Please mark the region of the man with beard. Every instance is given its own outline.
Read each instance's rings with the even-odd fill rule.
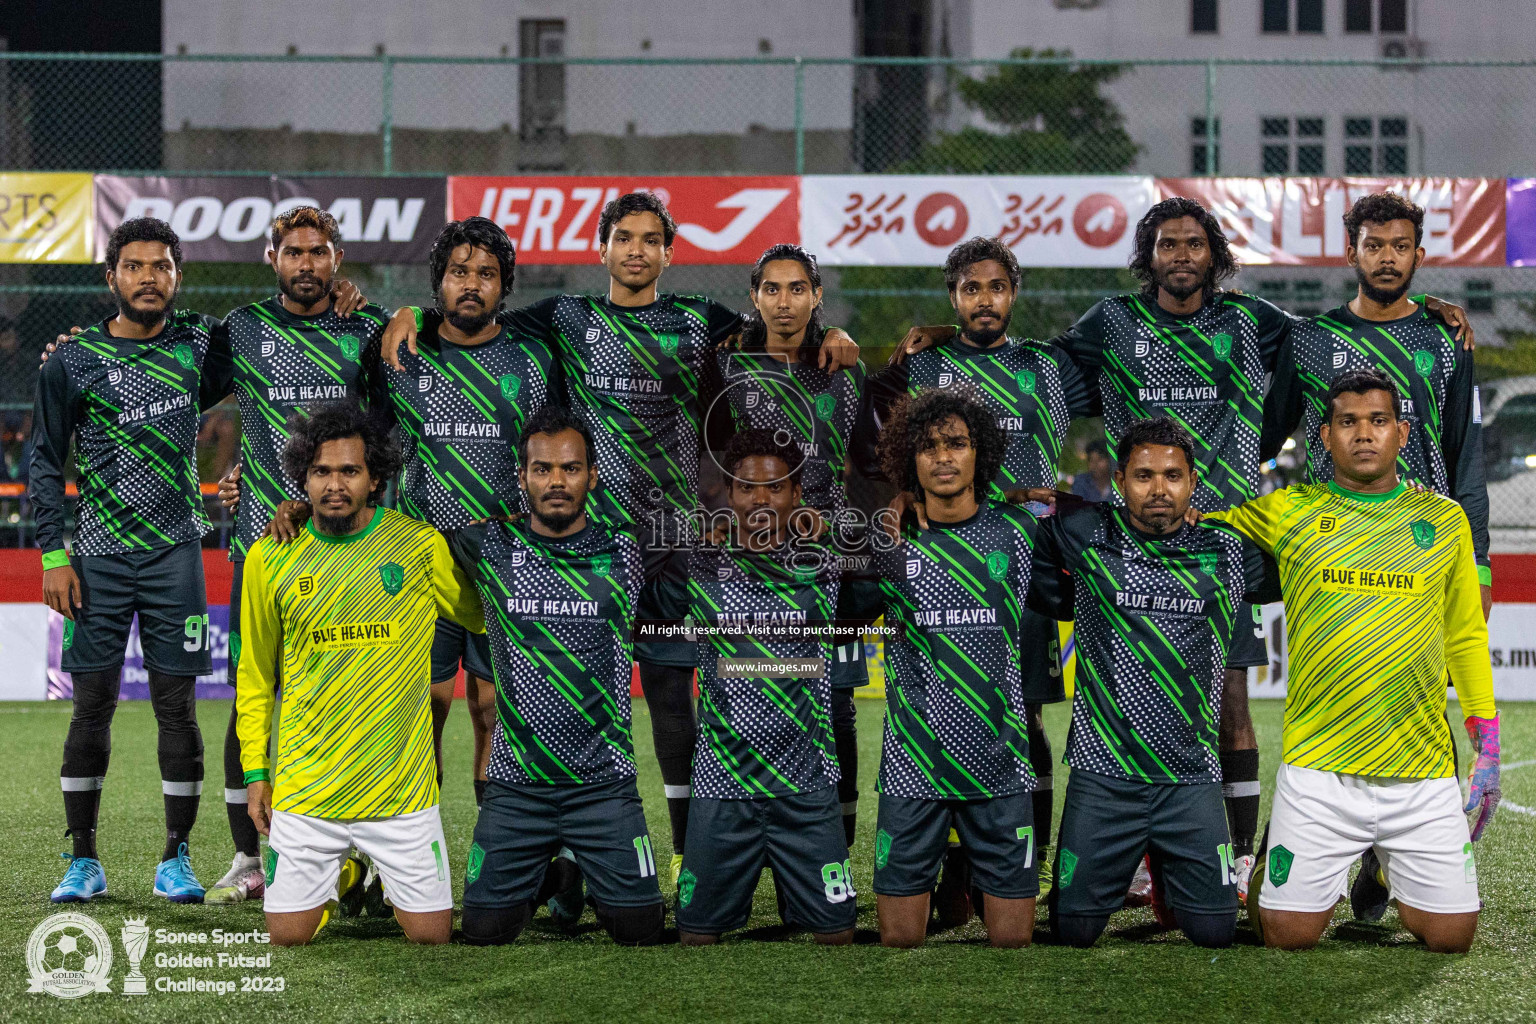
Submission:
[[[1487,490],[1481,439],[1481,415],[1472,351],[1457,345],[1442,313],[1408,297],[1413,277],[1423,260],[1423,209],[1393,192],[1362,196],[1345,215],[1346,257],[1358,280],[1358,294],[1346,304],[1295,325],[1281,349],[1273,386],[1266,400],[1261,458],[1272,458],[1305,417],[1308,482],[1325,482],[1333,478],[1332,460],[1320,434],[1329,387],[1344,374],[1374,368],[1388,374],[1403,396],[1400,414],[1408,426],[1408,439],[1398,454],[1398,474],[1459,502],[1471,526],[1485,619],[1491,607]],[[1374,922],[1384,914],[1390,897],[1375,849],[1367,851],[1350,896],[1355,917]]]
[[[151,700],[156,719],[167,836],[153,891],[175,902],[201,902],[205,892],[192,871],[187,842],[197,814],[203,778],[202,742],[195,714],[194,678],[212,670],[200,539],[210,528],[199,491],[194,449],[199,412],[227,395],[232,370],[225,347],[210,344],[219,322],[173,308],[182,280],[182,255],[177,234],[162,220],[128,219],[111,234],[106,250],[106,278],[119,312],[87,329],[43,366],[36,390],[30,492],[42,554],[45,601],[65,618],[62,667],[73,676],[74,700],[61,774],[67,826],[74,843],[69,869],[51,897],[54,902],[85,902],[107,891],[95,840],[101,792],[110,757],[111,729],[130,626],[137,613]],[[73,556],[65,549],[64,465],[73,438],[76,444],[80,496]]]

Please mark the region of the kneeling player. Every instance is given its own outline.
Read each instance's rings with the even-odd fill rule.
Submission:
[[[453,901],[438,800],[430,711],[430,646],[439,614],[475,631],[484,630],[479,600],[439,533],[421,522],[375,504],[402,461],[392,436],[353,403],[338,403],[294,419],[282,462],[288,475],[303,486],[314,512],[311,522],[290,545],[265,536],[248,550],[241,610],[244,635],[237,684],[237,718],[250,811],[259,831],[271,837],[265,908],[272,944],[307,944],[324,922],[351,847],[372,858],[407,939],[438,945],[450,938]],[[284,692],[275,781],[268,760],[274,685],[280,670]]]
[[[687,579],[664,578],[664,615],[674,621],[687,615],[710,632],[699,648],[700,730],[693,761],[690,838],[679,879],[677,915],[681,941],[688,945],[713,944],[724,932],[745,926],[763,866],[772,868],[785,922],[810,929],[821,944],[844,945],[853,941],[856,907],[836,785],[839,777],[830,717],[830,638],[809,631],[833,623],[842,580],[830,547],[794,540],[790,519],[801,506],[801,454],[767,430],[753,429],[734,435],[722,455],[732,522],[725,545],[701,544],[689,557]],[[726,659],[780,662],[819,661],[819,669],[776,679],[757,669],[726,667]],[[878,591],[866,584],[865,603],[878,604]]]
[[[585,503],[597,480],[593,437],[583,422],[558,406],[545,406],[531,417],[519,442],[520,479],[531,515],[525,522],[493,522],[461,531],[455,539],[461,563],[471,566],[486,609],[501,728],[494,733],[486,789],[467,864],[462,929],[467,944],[494,945],[512,942],[527,925],[554,855],[564,846],[574,853],[601,923],[617,943],[646,946],[661,941],[664,915],[653,850],[638,791],[631,731],[630,688],[634,611],[644,579],[640,550],[632,535],[588,519]]]
[[[1264,581],[1263,559],[1256,547],[1225,526],[1189,526],[1184,519],[1198,482],[1192,440],[1170,418],[1134,422],[1118,441],[1115,481],[1126,505],[1093,504],[1044,519],[1036,545],[1033,603],[1040,611],[1077,622],[1078,672],[1066,761],[1071,766],[1051,897],[1053,930],[1060,942],[1085,947],[1097,941],[1146,853],[1177,926],[1198,946],[1225,947],[1234,939],[1238,906],[1236,866],[1223,801],[1217,739],[1225,667],[1233,633],[1247,627],[1239,604]]]
[[[1035,781],[1028,758],[1020,647],[1023,599],[1030,586],[1036,520],[1030,512],[984,498],[1001,464],[1007,441],[992,412],[976,401],[950,390],[929,390],[896,405],[881,437],[880,452],[887,478],[925,501],[927,527],[904,526],[901,547],[884,545],[874,558],[886,597],[886,624],[898,632],[887,640],[888,706],[880,771],[874,882],[883,944],[912,947],[924,942],[931,898],[952,823],[970,857],[973,884],[985,896],[980,908],[993,946],[1020,947],[1032,941],[1038,883],[1032,808]]]
[[[1403,926],[1437,952],[1465,952],[1474,939],[1480,905],[1471,841],[1479,837],[1499,799],[1499,730],[1471,528],[1459,504],[1431,492],[1406,489],[1397,476],[1398,455],[1410,432],[1393,379],[1375,369],[1348,371],[1328,389],[1318,437],[1333,461],[1333,479],[1325,484],[1296,485],[1217,514],[1277,558],[1286,605],[1290,659],[1283,752],[1267,839],[1267,856],[1255,870],[1263,938],[1272,947],[1299,949],[1317,945],[1346,886],[1350,865],[1373,847],[1387,875]],[[1456,778],[1451,735],[1445,724],[1445,681],[1448,670],[1477,754],[1465,809]],[[1471,833],[1462,810],[1481,812]]]

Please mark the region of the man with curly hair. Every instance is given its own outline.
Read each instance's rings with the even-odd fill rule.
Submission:
[[[969,857],[976,902],[994,946],[1017,947],[1031,943],[1038,883],[1032,801],[1035,779],[1029,760],[1020,654],[1020,626],[1032,574],[1032,550],[1038,522],[1030,511],[987,498],[1005,455],[1008,440],[989,408],[954,390],[928,390],[896,404],[881,437],[880,454],[888,479],[924,500],[928,526],[904,525],[901,545],[883,544],[874,559],[886,600],[885,622],[896,632],[887,640],[888,708],[880,770],[874,881],[882,943],[902,947],[919,946],[925,938],[930,899],[953,825]]]
[[[438,617],[449,618],[476,634],[485,630],[479,597],[437,529],[376,503],[401,465],[400,451],[385,427],[351,401],[315,408],[307,419],[295,417],[283,457],[285,473],[302,485],[314,513],[299,537],[288,545],[264,536],[248,549],[241,611],[244,634],[237,684],[237,724],[249,811],[258,831],[270,837],[265,911],[272,943],[282,945],[306,944],[324,923],[352,846],[374,860],[395,914],[410,941],[437,944],[449,940],[453,894],[439,809],[430,706],[430,651]],[[277,737],[276,776],[268,755],[275,686],[281,676],[285,707]]]

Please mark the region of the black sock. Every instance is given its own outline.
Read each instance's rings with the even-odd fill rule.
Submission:
[[[1257,827],[1260,798],[1259,767],[1259,753],[1257,749],[1221,751],[1219,757],[1223,780],[1223,795],[1228,817],[1234,858],[1252,854]]]
[[[72,840],[72,852],[74,857],[96,859],[96,824],[100,800],[100,789],[86,791],[64,792],[66,819],[70,823],[67,830]]]
[[[484,796],[487,785],[487,780],[483,779],[475,779],[474,784],[475,799],[478,808],[483,804]]]
[[[832,693],[832,722],[836,757],[840,773],[840,779],[837,787],[846,842],[849,848],[853,847],[856,835],[858,791],[858,738],[853,691],[837,690]]]
[[[148,672],[150,695],[159,733],[158,758],[161,771],[167,833],[166,851],[161,860],[175,858],[179,845],[187,841],[197,816],[204,774],[203,745],[195,710],[195,679],[190,676],[171,676],[152,669]]]
[[[1032,797],[1032,805],[1034,836],[1037,849],[1043,849],[1051,845],[1054,802],[1052,749],[1041,718],[1039,705],[1027,706],[1026,725],[1029,759],[1037,781]]]
[[[640,662],[639,670],[642,687],[652,721],[654,748],[666,794],[674,854],[684,853],[691,789],[691,772],[696,733],[692,701],[693,669]]]
[[[236,727],[236,713],[232,706],[224,744],[225,806],[232,840],[237,851],[246,856],[256,856],[259,851],[259,840],[255,825],[250,817],[246,800],[243,769],[240,759],[240,748]]]
[[[122,667],[113,666],[101,671],[73,673],[74,705],[64,747],[60,781],[65,808],[67,830],[72,839],[74,857],[97,857],[95,838],[102,788],[110,759],[112,719],[116,708]]]

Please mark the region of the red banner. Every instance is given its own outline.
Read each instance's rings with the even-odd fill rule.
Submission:
[[[1362,195],[1391,188],[1426,209],[1423,243],[1428,265],[1505,266],[1505,179],[1389,178],[1183,178],[1156,180],[1160,197],[1185,196],[1196,199],[1217,214],[1239,261],[1245,265],[1345,265],[1344,216],[1352,203]]]
[[[755,177],[449,177],[449,217],[455,220],[477,215],[488,217],[504,228],[516,246],[519,264],[588,264],[596,260],[598,219],[605,203],[629,191],[652,191],[664,200],[678,225],[673,262],[680,264],[751,264],[770,244],[799,241],[799,179],[793,176]]]

